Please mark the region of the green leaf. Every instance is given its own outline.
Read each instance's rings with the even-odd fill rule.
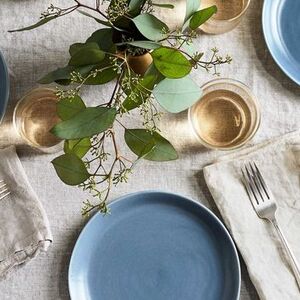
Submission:
[[[94,32],[86,41],[86,43],[90,43],[92,42],[97,43],[100,49],[106,52],[116,53],[116,48],[114,43],[113,42],[113,29],[111,28],[103,28]]]
[[[85,82],[84,84],[87,85],[97,85],[104,84],[110,81],[111,81],[117,77],[117,72],[114,68],[114,66],[112,66],[102,70],[101,72],[98,72],[96,76],[89,77]],[[96,68],[99,69],[103,68],[100,66]]]
[[[158,71],[155,67],[153,63],[152,63],[144,75],[144,76],[139,82],[139,84],[134,87],[130,92],[124,101],[122,105],[126,110],[127,111],[129,111],[138,107],[143,103],[145,98],[149,96],[155,85],[156,84],[158,83],[164,78]]]
[[[96,43],[92,43],[92,47],[89,43],[87,44],[74,53],[69,62],[70,67],[71,66],[82,66],[99,64],[105,57],[105,53],[102,50],[95,48]]]
[[[193,30],[197,29],[200,26],[208,20],[211,16],[217,12],[217,7],[214,5],[201,10],[200,10],[193,14],[191,18],[189,23],[189,27]]]
[[[193,14],[197,11],[200,5],[200,1],[198,0],[186,0],[186,15],[184,21],[185,22],[189,19],[190,19]]]
[[[144,0],[130,0],[129,5],[129,12],[132,16],[132,12],[134,16],[139,13],[142,7],[145,2]]]
[[[155,66],[159,71],[163,75],[168,78],[180,78],[185,76],[191,72],[192,66],[190,62],[181,52],[176,49],[164,47],[161,47],[151,52],[151,54]]]
[[[72,98],[67,98],[60,100],[57,104],[57,113],[60,119],[62,120],[66,120],[70,119],[75,116],[75,115],[81,111],[85,110],[86,107],[83,101],[80,97],[80,96],[77,95]]]
[[[174,5],[170,4],[166,4],[152,3],[153,6],[164,8],[170,9],[174,9]]]
[[[174,160],[178,158],[177,152],[176,151],[169,141],[168,141],[156,132],[152,133],[144,129],[126,129],[124,138],[126,143],[133,153],[134,152],[139,158],[142,157],[145,159],[155,161],[165,161]],[[148,153],[144,153],[148,151],[146,150],[150,151]]]
[[[161,45],[161,44],[151,41],[134,41],[130,42],[127,42],[127,44],[137,47],[145,49],[156,49],[162,46]]]
[[[132,20],[142,35],[149,39],[150,40],[154,41],[158,41],[163,39],[167,36],[166,32],[170,31],[169,30],[167,25],[152,15],[147,13],[145,13],[139,15]]]
[[[66,184],[69,185],[77,185],[87,180],[90,176],[83,161],[77,156],[73,154],[68,153],[60,156],[54,159],[52,162],[59,178]]]
[[[57,18],[59,16],[49,16],[51,17],[46,17],[40,20],[40,21],[33,25],[19,29],[11,30],[8,31],[10,32],[18,32],[30,30],[34,29],[47,23],[52,20]]]
[[[69,52],[71,56],[74,56],[79,50],[84,49],[90,49],[88,48],[95,49],[99,49],[99,47],[97,43],[93,42],[89,42],[85,43],[76,43],[72,44],[69,48]]]
[[[93,69],[94,65],[88,65],[82,67],[68,66],[62,68],[58,68],[58,69],[51,72],[40,79],[38,81],[39,83],[44,84],[49,84],[53,82],[58,82],[59,84],[61,80],[67,80],[65,81],[70,82],[69,80],[71,79],[71,75],[70,75],[72,71],[78,72],[83,76],[90,72]]]
[[[78,139],[86,137],[91,137],[96,134],[103,132],[112,126],[116,116],[117,112],[115,108],[99,107],[88,107],[83,110],[70,119],[59,123],[52,128],[51,131],[54,135],[63,139]]]
[[[180,79],[165,79],[162,81],[154,88],[153,93],[154,96],[158,102],[163,108],[172,113],[177,113],[182,111],[193,105],[197,101],[201,98],[202,91],[199,86],[195,84],[195,82],[188,77],[185,77]]]
[[[101,20],[102,19],[97,18],[90,14],[84,11],[78,10],[77,11],[83,15],[87,16],[94,19],[97,22],[103,25],[111,27],[111,24],[109,22]]]
[[[90,138],[84,138],[82,139],[70,140],[66,140],[64,144],[64,152],[67,153],[72,153],[74,154],[80,158],[84,157],[91,147],[91,143]]]

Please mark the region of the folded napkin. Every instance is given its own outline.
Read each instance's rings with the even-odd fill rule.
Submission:
[[[0,151],[0,179],[3,179],[12,193],[1,201],[0,199],[0,277],[4,276],[14,267],[27,262],[41,251],[46,251],[52,240],[52,237],[47,217],[42,206],[28,181],[20,161],[18,158],[14,147],[10,147]]]
[[[241,150],[223,158],[218,162],[204,168],[204,178],[228,229],[231,233],[246,264],[252,281],[261,299],[276,300],[292,300],[300,299],[300,292],[288,263],[283,249],[274,228],[268,221],[258,218],[252,206],[241,180],[241,168],[245,162],[250,161],[256,162],[274,196],[279,208],[277,214],[278,221],[295,255],[300,263],[300,130],[257,146]]]

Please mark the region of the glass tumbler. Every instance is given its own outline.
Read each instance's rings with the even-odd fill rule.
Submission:
[[[212,5],[216,5],[218,10],[216,14],[214,15],[199,28],[206,33],[213,34],[219,34],[227,32],[231,30],[237,26],[240,22],[245,13],[249,6],[251,0],[201,0],[200,8],[202,9],[208,7]]]
[[[223,78],[213,80],[202,86],[203,94],[201,98],[190,108],[188,114],[189,122],[193,132],[203,146],[211,149],[228,150],[236,149],[242,146],[250,140],[254,136],[258,129],[260,124],[260,109],[256,98],[249,88],[244,83],[232,79]]]
[[[51,153],[56,152],[62,149],[62,141],[50,132],[51,128],[60,121],[60,120],[57,114],[57,106],[58,98],[55,93],[55,90],[47,88],[36,88],[27,93],[18,103],[14,110],[13,123],[15,129],[25,143],[44,152]]]

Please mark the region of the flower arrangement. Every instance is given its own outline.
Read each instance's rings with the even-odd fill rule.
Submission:
[[[161,135],[157,123],[161,115],[156,103],[170,113],[178,113],[193,105],[201,96],[201,90],[188,75],[194,69],[202,68],[207,71],[212,70],[217,75],[217,66],[231,62],[231,57],[219,57],[217,49],[212,49],[211,59],[204,61],[202,52],[190,52],[190,46],[197,35],[197,29],[217,11],[216,5],[199,10],[199,0],[187,0],[185,18],[181,27],[172,30],[154,15],[155,8],[170,10],[175,7],[171,4],[156,3],[152,0],[96,0],[92,7],[78,1],[74,0],[74,5],[63,9],[52,5],[41,15],[39,22],[31,26],[12,31],[30,30],[76,11],[95,20],[99,27],[85,42],[72,44],[69,50],[70,58],[67,65],[52,72],[40,79],[38,83],[47,84],[54,82],[62,86],[56,89],[59,100],[57,107],[57,112],[61,120],[50,132],[64,140],[64,154],[56,158],[52,162],[60,179],[68,185],[77,185],[90,193],[95,202],[88,200],[84,201],[82,214],[86,215],[95,210],[105,213],[109,212],[106,204],[111,188],[122,182],[126,182],[137,161],[141,159],[163,162],[177,159],[178,155],[171,143]],[[87,107],[80,95],[82,85],[102,85],[112,81],[116,82],[111,97],[95,107]],[[124,130],[124,142],[137,157],[133,162],[120,153],[116,140],[115,126],[121,126]],[[136,129],[127,128],[121,118],[136,109],[140,111],[143,127]]]

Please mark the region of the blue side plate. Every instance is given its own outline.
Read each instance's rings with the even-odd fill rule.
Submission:
[[[131,194],[119,199],[110,205],[111,215],[104,217],[97,213],[88,223],[82,231],[73,251],[69,268],[69,289],[72,300],[166,300],[170,299],[179,300],[235,300],[239,299],[240,281],[240,269],[238,257],[233,241],[225,228],[216,216],[205,207],[189,199],[178,195],[162,192],[149,191]]]
[[[265,0],[263,8],[263,20],[262,20],[265,39],[268,47],[273,57],[282,70],[294,81],[300,86],[300,19],[299,15],[300,11],[300,0]]]
[[[0,124],[5,114],[5,113],[8,100],[9,96],[9,77],[8,72],[3,56],[0,51]]]

